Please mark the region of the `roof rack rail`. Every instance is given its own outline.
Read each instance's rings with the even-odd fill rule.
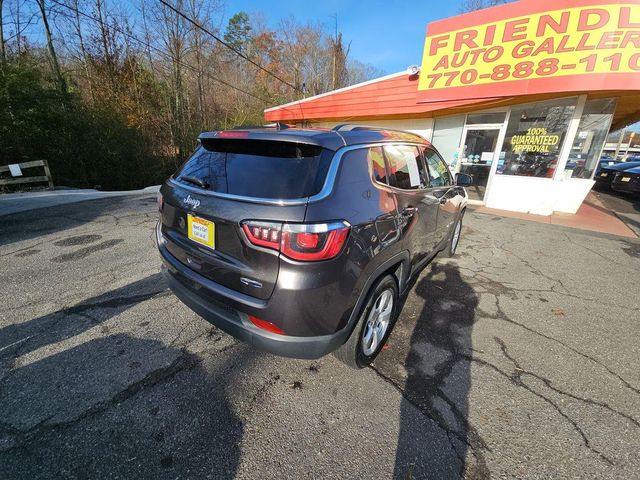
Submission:
[[[339,124],[332,128],[332,131],[359,131],[363,130],[376,131],[385,131],[407,133],[412,134],[412,132],[379,126],[372,126],[353,124],[348,124]]]
[[[370,126],[354,124],[345,123],[343,124],[338,124],[330,130],[335,131],[348,131],[369,130],[382,130],[385,128]]]
[[[404,134],[413,135],[422,138],[420,135],[409,131],[395,129],[391,128],[387,128],[382,126],[372,126],[344,123],[346,124],[338,124],[330,130],[337,132],[360,131],[379,131],[398,132]]]
[[[278,130],[283,130],[291,128],[295,127],[293,126],[295,125],[291,125],[281,122],[278,121],[273,123],[263,125],[264,128],[275,128]]]

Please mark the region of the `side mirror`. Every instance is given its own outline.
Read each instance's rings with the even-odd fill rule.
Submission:
[[[470,175],[462,173],[457,173],[455,178],[456,180],[456,185],[459,186],[464,186],[462,187],[471,186],[473,183],[473,177]]]

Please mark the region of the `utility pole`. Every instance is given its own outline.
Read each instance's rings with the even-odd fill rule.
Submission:
[[[614,156],[614,160],[617,160],[621,147],[622,142],[624,137],[625,131],[623,128],[620,132],[620,134],[615,151]]]
[[[626,162],[626,160],[629,155],[629,149],[631,148],[632,142],[635,136],[635,132],[631,132],[630,135],[629,142],[628,142],[624,157]]]

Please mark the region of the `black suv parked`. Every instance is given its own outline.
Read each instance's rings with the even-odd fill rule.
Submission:
[[[353,367],[364,367],[373,361],[390,333],[399,312],[399,299],[413,276],[442,249],[450,256],[456,251],[468,196],[462,186],[472,183],[468,175],[458,175],[456,182],[438,152],[424,138],[411,133],[345,125],[329,130],[280,127],[203,133],[199,138],[201,145],[189,160],[162,186],[159,196],[161,219],[157,228],[157,240],[170,288],[183,302],[208,321],[244,341],[276,354],[301,358],[317,358],[335,350],[338,357]]]

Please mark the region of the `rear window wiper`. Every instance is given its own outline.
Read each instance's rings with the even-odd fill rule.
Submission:
[[[200,187],[204,189],[208,189],[209,185],[208,183],[199,178],[191,176],[180,176],[179,178],[187,182],[191,183]]]

